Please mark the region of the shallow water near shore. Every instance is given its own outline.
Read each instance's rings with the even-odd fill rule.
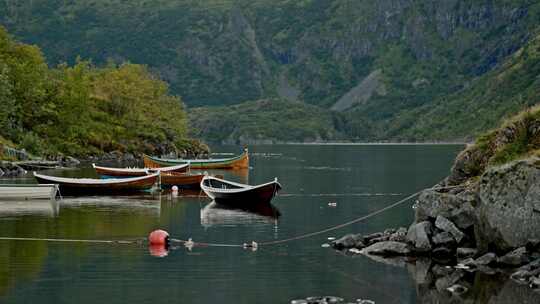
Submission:
[[[416,303],[437,297],[418,287],[410,267],[400,267],[376,262],[362,256],[349,256],[321,246],[330,237],[338,237],[350,232],[365,233],[381,231],[389,227],[408,226],[413,219],[413,200],[376,217],[332,233],[273,247],[261,247],[255,252],[238,248],[172,248],[164,258],[152,257],[147,247],[136,245],[81,244],[17,241],[0,241],[0,303],[172,303],[288,303],[293,299],[327,295],[339,296],[351,301],[359,298],[372,300],[378,303]],[[0,236],[23,237],[123,240],[144,238],[155,228],[166,229],[173,237],[204,242],[240,244],[254,240],[260,242],[286,238],[323,229],[362,216],[391,204],[420,189],[432,186],[447,175],[454,158],[463,145],[262,145],[250,146],[252,170],[236,172],[218,172],[233,180],[255,184],[265,182],[277,176],[284,190],[272,203],[281,215],[277,218],[266,213],[254,213],[217,209],[196,191],[183,193],[176,198],[169,193],[150,193],[133,196],[65,198],[57,203],[41,202],[0,202]],[[498,290],[497,279],[479,277],[471,290]],[[67,176],[92,175],[92,169],[43,172]],[[240,147],[223,146],[212,149],[225,155],[241,151]],[[0,181],[2,182],[33,182],[32,178]],[[501,288],[513,283],[502,281]],[[517,290],[511,285],[508,290]]]

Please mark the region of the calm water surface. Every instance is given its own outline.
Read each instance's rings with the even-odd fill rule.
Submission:
[[[407,269],[374,262],[362,256],[350,257],[321,246],[330,237],[337,237],[350,232],[375,232],[390,227],[407,226],[413,220],[412,201],[372,219],[332,233],[279,246],[259,248],[256,252],[235,248],[195,248],[191,251],[182,248],[171,250],[165,258],[152,257],[145,246],[49,243],[20,241],[0,241],[0,303],[289,303],[292,299],[318,295],[336,295],[347,299],[368,298],[380,303],[416,303],[418,290]],[[101,197],[67,198],[55,204],[47,202],[17,203],[0,202],[0,236],[93,239],[130,239],[143,238],[154,228],[164,228],[174,237],[204,242],[239,243],[280,239],[318,230],[356,218],[383,207],[423,188],[431,186],[447,175],[453,159],[463,147],[453,145],[277,145],[273,146],[252,146],[251,171],[224,173],[228,178],[253,184],[265,182],[277,177],[284,187],[283,192],[272,202],[282,215],[277,219],[257,214],[211,208],[208,199],[199,197],[197,192],[173,198],[170,194],[148,194],[132,197]],[[90,169],[48,172],[70,176],[91,175]],[[239,153],[240,147],[214,147],[214,151],[229,153]],[[0,182],[33,182],[30,178]],[[328,202],[337,202],[337,207],[329,207]]]

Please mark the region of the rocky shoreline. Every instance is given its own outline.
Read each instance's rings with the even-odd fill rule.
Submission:
[[[468,153],[462,153],[453,168],[450,177],[434,188],[454,186],[451,190],[427,190],[420,194],[414,205],[415,220],[408,228],[388,229],[384,231],[367,235],[355,234],[348,234],[332,242],[331,246],[348,254],[363,254],[381,262],[397,264],[397,258],[403,267],[408,264],[414,268],[415,281],[425,283],[428,277],[435,289],[460,295],[471,289],[471,282],[466,280],[470,273],[496,274],[505,276],[518,284],[525,285],[535,291],[540,293],[540,159],[535,157],[489,168],[478,178],[464,178],[462,167],[462,158]],[[460,180],[459,184],[453,181]]]

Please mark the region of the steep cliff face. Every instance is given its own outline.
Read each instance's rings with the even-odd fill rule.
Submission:
[[[0,22],[24,40],[41,45],[51,63],[75,60],[77,55],[99,62],[127,60],[147,64],[171,85],[171,89],[178,94],[191,106],[209,106],[235,104],[277,96],[318,106],[346,111],[348,123],[343,130],[349,138],[358,139],[404,138],[417,139],[409,130],[421,128],[412,118],[416,109],[424,113],[434,104],[442,104],[444,97],[475,85],[473,80],[493,70],[510,55],[522,47],[533,36],[540,19],[540,3],[526,0],[453,0],[443,1],[421,0],[382,0],[378,1],[324,0],[289,1],[215,0],[193,1],[188,0],[84,1],[62,1],[34,0],[29,2],[5,1],[0,2]],[[358,92],[363,82],[368,82],[376,72],[384,90],[375,90],[369,94]],[[431,138],[429,132],[422,139]]]

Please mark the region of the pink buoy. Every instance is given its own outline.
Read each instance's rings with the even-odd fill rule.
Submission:
[[[150,245],[167,245],[169,241],[169,233],[163,230],[159,229],[158,230],[152,231],[149,236],[148,239]]]

